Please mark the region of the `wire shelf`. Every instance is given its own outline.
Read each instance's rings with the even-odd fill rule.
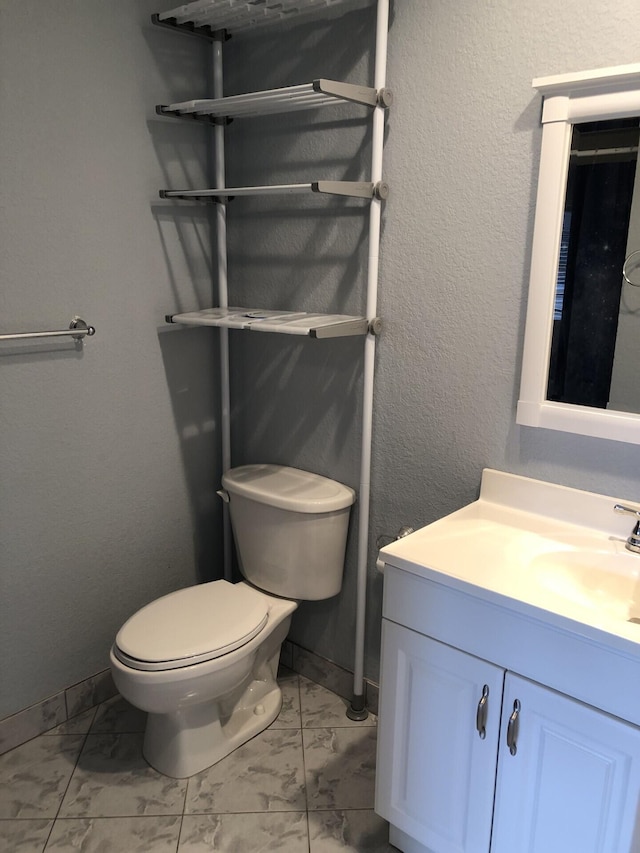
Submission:
[[[167,322],[190,326],[207,326],[304,336],[321,339],[350,336],[361,336],[367,333],[369,324],[366,318],[357,316],[240,308],[214,308],[167,316]]]
[[[210,38],[214,32],[224,30],[228,33],[238,33],[268,26],[297,23],[306,21],[310,19],[338,17],[352,10],[365,8],[374,5],[375,0],[276,0],[213,0],[197,0],[153,16],[152,21],[157,24],[184,30]]]
[[[231,198],[246,196],[275,195],[288,195],[314,193],[353,198],[385,200],[388,196],[389,188],[386,182],[376,182],[328,181],[317,181],[308,183],[241,187],[227,187],[218,189],[180,190],[159,190],[160,198],[167,199],[198,201],[212,201],[226,204]]]
[[[371,107],[379,106],[388,107],[392,104],[392,92],[386,88],[377,91],[373,88],[329,80],[321,78],[308,83],[251,93],[230,96],[214,99],[197,99],[166,105],[159,105],[155,108],[160,115],[211,120],[289,112],[332,105],[354,103]]]

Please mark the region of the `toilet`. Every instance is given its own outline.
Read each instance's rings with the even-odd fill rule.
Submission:
[[[133,705],[149,713],[142,752],[150,765],[167,776],[184,779],[214,764],[268,726],[279,714],[283,698],[276,679],[281,646],[299,600],[318,600],[333,597],[341,590],[349,514],[356,495],[350,487],[313,473],[278,465],[248,465],[228,470],[223,476],[221,496],[228,501],[239,566],[245,580],[234,584],[221,579],[182,589],[155,600],[134,614],[119,630],[109,656],[113,677],[120,694]]]

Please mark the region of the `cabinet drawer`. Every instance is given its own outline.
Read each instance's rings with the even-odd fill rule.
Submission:
[[[525,604],[443,577],[453,582],[449,584],[386,564],[384,576],[383,617],[566,694],[636,725],[640,725],[640,660],[610,646],[602,646],[589,637],[580,634],[580,625]]]

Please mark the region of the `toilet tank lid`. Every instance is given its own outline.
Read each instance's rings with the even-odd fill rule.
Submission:
[[[303,513],[319,513],[336,511],[351,506],[355,501],[355,491],[346,485],[317,474],[286,466],[267,464],[252,464],[229,469],[222,477],[223,486],[229,493],[239,495],[278,508]]]

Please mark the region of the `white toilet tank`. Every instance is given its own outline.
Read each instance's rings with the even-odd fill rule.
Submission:
[[[340,483],[316,474],[284,466],[263,464],[242,466],[228,470],[222,477],[222,484],[229,496],[231,519],[241,572],[249,582],[260,589],[286,598],[308,600],[326,599],[338,594],[341,588],[350,508],[356,499],[354,490]]]

